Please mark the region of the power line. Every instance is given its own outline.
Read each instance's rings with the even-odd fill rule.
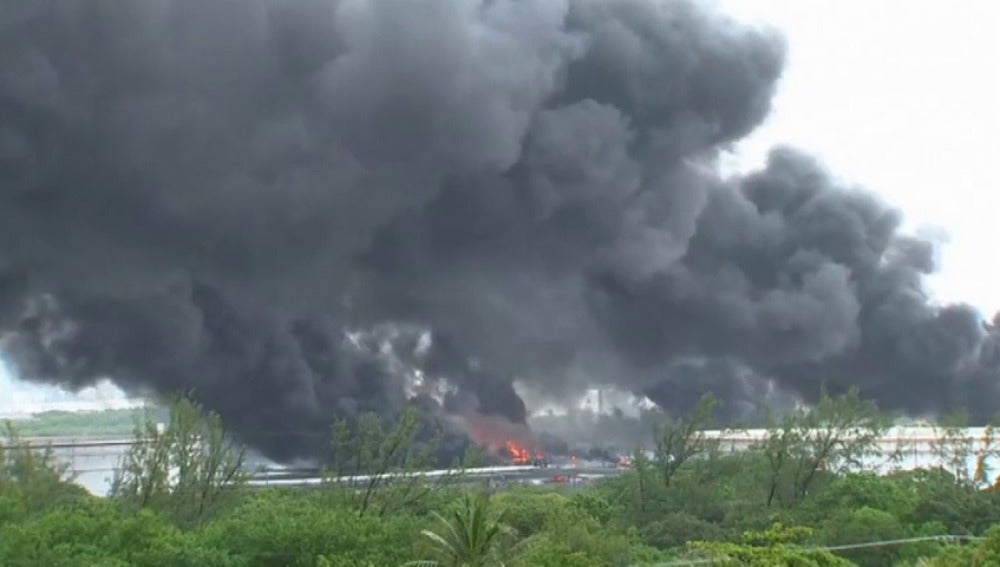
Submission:
[[[944,543],[958,543],[970,541],[979,541],[986,538],[968,535],[937,535],[935,536],[926,536],[910,538],[841,545],[810,549],[810,551],[816,550],[831,551],[829,552],[877,547],[883,547],[929,541],[934,541]]]
[[[909,538],[877,541],[830,546],[810,547],[799,548],[798,550],[805,553],[830,552],[886,547],[924,542],[950,543],[973,542],[986,539],[979,536],[946,534],[944,535],[925,536]],[[719,558],[699,558],[695,559],[681,559],[656,564],[652,567],[677,567],[712,564],[718,562]]]

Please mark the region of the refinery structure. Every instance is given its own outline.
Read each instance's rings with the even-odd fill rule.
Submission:
[[[477,439],[492,459],[491,466],[460,470],[445,469],[384,475],[390,480],[413,479],[430,482],[487,482],[499,486],[521,483],[580,485],[627,470],[637,446],[644,445],[647,457],[654,457],[650,442],[624,441],[604,442],[581,433],[576,443],[562,443],[555,449],[540,440],[548,433],[551,439],[568,439],[581,431],[601,430],[608,423],[642,423],[642,413],[656,413],[655,405],[647,399],[609,389],[593,389],[585,392],[576,404],[565,406],[552,405],[533,408],[526,428],[493,429],[490,442]],[[946,430],[919,422],[915,425],[898,425],[885,430],[874,442],[873,450],[855,467],[878,473],[943,466],[963,462],[971,479],[976,469],[996,470],[1000,454],[1000,439],[989,426]],[[51,448],[56,456],[69,466],[69,472],[90,491],[99,494],[106,493],[115,468],[135,441],[130,438],[91,438],[71,436],[60,438],[37,438],[29,440],[34,446]],[[331,480],[321,478],[316,466],[287,465],[254,456],[246,464],[253,486],[318,486]],[[146,399],[111,398],[99,400],[60,400],[23,405],[19,415],[0,416],[7,419],[26,418],[37,412],[57,410],[70,411],[153,407]],[[698,432],[698,439],[722,453],[733,453],[753,448],[766,442],[771,432],[765,429],[719,429]],[[370,477],[362,475],[335,479],[339,483],[369,482]]]
[[[948,429],[925,426],[897,426],[886,430],[874,443],[874,450],[853,468],[883,474],[895,471],[944,467],[973,479],[979,469],[985,470],[988,480],[1000,467],[1000,434],[987,427]],[[462,469],[443,469],[378,475],[388,482],[417,479],[428,482],[485,482],[499,488],[516,484],[562,484],[572,487],[586,484],[630,469],[631,453],[627,451],[597,459],[575,454],[546,455],[539,450],[511,440],[499,451],[500,465]],[[106,439],[66,438],[35,438],[27,441],[40,448],[49,447],[58,459],[67,464],[75,479],[95,494],[106,494],[115,468],[122,457],[136,440],[128,438]],[[365,475],[346,476],[337,478],[322,477],[315,467],[297,468],[259,460],[249,460],[246,466],[252,477],[251,486],[319,487],[329,482],[345,484],[368,483],[373,477]],[[769,431],[762,429],[702,430],[698,436],[722,453],[734,453],[752,448],[768,440]],[[654,456],[652,451],[646,451],[649,458]],[[807,434],[823,433],[819,430]]]

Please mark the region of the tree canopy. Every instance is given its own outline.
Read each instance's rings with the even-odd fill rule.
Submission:
[[[354,424],[336,423],[328,481],[317,490],[249,487],[241,466],[243,450],[228,437],[219,417],[180,397],[171,404],[166,428],[141,420],[134,427],[138,442],[122,461],[109,497],[93,497],[77,486],[50,452],[27,445],[9,423],[0,446],[0,565],[13,566],[45,565],[234,566],[269,565],[358,567],[379,566],[573,566],[679,565],[696,561],[719,565],[847,566],[918,565],[939,567],[1000,564],[1000,492],[982,483],[985,472],[964,474],[949,466],[879,475],[855,465],[887,422],[873,406],[852,393],[823,399],[813,412],[796,412],[771,421],[768,434],[759,445],[738,453],[724,453],[700,432],[711,420],[712,401],[707,399],[689,416],[665,420],[650,457],[638,450],[629,470],[594,483],[496,489],[456,476],[448,482],[393,481],[390,473],[429,467],[433,442],[415,443],[411,418],[385,425],[371,415]],[[967,442],[945,436],[936,451],[955,457]],[[357,471],[369,473],[369,482],[360,485],[340,481]]]

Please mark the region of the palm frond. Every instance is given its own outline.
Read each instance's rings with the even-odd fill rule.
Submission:
[[[456,551],[453,545],[444,538],[438,534],[429,530],[422,530],[422,534],[442,548],[442,550],[452,552]]]
[[[444,526],[437,531],[423,530],[422,535],[428,539],[445,564],[463,565],[470,567],[503,566],[502,562],[495,560],[495,552],[505,527],[501,522],[506,513],[502,512],[494,517],[490,513],[490,500],[488,494],[479,494],[473,495],[466,493],[463,497],[459,506],[448,513],[448,518],[436,512],[430,515]],[[417,567],[424,567],[430,565],[443,565],[438,560],[424,563],[414,562],[407,564]]]

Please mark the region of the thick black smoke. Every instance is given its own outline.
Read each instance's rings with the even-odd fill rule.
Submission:
[[[810,399],[820,390],[856,386],[885,406],[919,413],[963,404],[979,417],[993,412],[1000,366],[998,331],[967,306],[932,306],[921,281],[933,267],[933,245],[899,233],[898,213],[868,193],[839,185],[811,159],[788,149],[775,150],[762,172],[727,180],[714,173],[716,157],[765,119],[783,64],[785,44],[775,32],[735,24],[709,5],[677,0],[281,0],[32,2],[0,1],[0,311],[4,356],[22,378],[80,387],[104,376],[139,392],[192,391],[251,443],[278,459],[321,454],[331,418],[373,411],[390,417],[415,402],[430,422],[445,423],[449,414],[484,414],[524,423],[526,407],[511,385],[516,377],[538,396],[562,398],[584,386],[608,384],[649,395],[664,408],[683,408],[709,389],[724,398],[733,415],[749,412],[775,389]]]

